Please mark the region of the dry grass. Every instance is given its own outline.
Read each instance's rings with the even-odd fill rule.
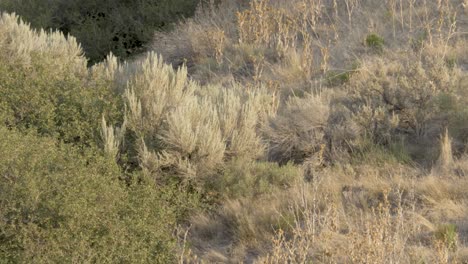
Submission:
[[[191,216],[187,221],[190,228],[177,234],[181,245],[179,263],[466,263],[468,242],[468,194],[468,127],[467,18],[466,1],[364,0],[252,0],[248,1],[225,1],[200,9],[196,16],[180,23],[173,32],[157,32],[153,51],[131,62],[119,63],[113,55],[87,72],[93,81],[107,82],[125,100],[125,122],[117,128],[102,119],[102,137],[105,152],[119,160],[129,159],[160,184],[171,182],[187,184],[210,200],[210,209]],[[76,67],[80,74],[86,74],[85,60],[75,54],[79,49],[75,41],[40,33],[36,43],[21,43],[21,38],[32,38],[16,22],[14,16],[2,15],[0,24],[17,25],[0,28],[0,47],[15,51],[17,63],[27,65],[35,56],[25,56],[45,46],[51,47],[50,64],[54,66],[54,46],[66,49],[63,67]],[[68,62],[68,57],[79,58]]]
[[[464,1],[398,1],[350,0],[342,1],[324,0],[312,1],[306,0],[284,1],[252,0],[249,4],[239,1],[225,1],[180,24],[174,33],[157,36],[166,38],[165,44],[156,41],[153,48],[174,64],[185,59],[189,65],[188,76],[200,82],[227,86],[233,80],[245,87],[262,85],[281,96],[277,114],[260,122],[258,134],[265,147],[265,159],[282,163],[292,162],[303,169],[303,178],[281,190],[255,197],[255,204],[241,197],[223,200],[219,208],[210,214],[197,215],[191,222],[192,226],[187,238],[192,250],[185,263],[311,263],[465,263],[467,239],[466,223],[468,199],[463,190],[467,187],[466,151],[467,147],[466,112],[461,105],[466,105],[466,50],[467,13],[462,10]],[[456,231],[441,228],[456,224]]]
[[[86,72],[85,60],[75,53],[80,50],[73,39],[57,38],[55,34],[35,36],[37,43],[19,43],[18,39],[31,38],[14,16],[1,15],[0,30],[0,46],[14,52],[13,60],[27,66],[35,51],[49,46],[48,63],[54,66],[54,46],[65,48],[62,67],[72,67],[96,82],[105,82],[123,97],[125,121],[117,127],[102,119],[103,150],[123,163],[126,158],[159,184],[171,182],[188,186],[208,200],[209,208],[190,217],[176,235],[180,243],[179,263],[467,263],[468,233],[468,117],[467,2],[455,0],[426,1],[404,0],[291,0],[252,0],[248,1],[225,1],[200,9],[196,16],[180,23],[173,32],[157,33],[153,49],[159,54],[151,52],[131,62],[120,63],[112,56]],[[66,61],[69,55],[77,61]],[[10,35],[20,36],[13,40]]]
[[[277,191],[274,195],[256,199],[255,205],[242,199],[227,201],[214,216],[200,215],[191,220],[192,227],[187,238],[199,262],[192,262],[187,259],[186,263],[210,263],[214,262],[229,263],[247,262],[264,263],[307,263],[311,262],[324,263],[412,263],[416,262],[433,263],[463,263],[466,238],[465,226],[467,211],[467,199],[462,190],[467,187],[466,182],[451,178],[438,179],[430,175],[416,176],[417,170],[405,167],[397,168],[388,167],[374,172],[368,168],[362,168],[357,171],[350,169],[332,169],[317,173],[311,183],[297,183],[292,187],[282,191]],[[445,226],[455,226],[453,234]]]

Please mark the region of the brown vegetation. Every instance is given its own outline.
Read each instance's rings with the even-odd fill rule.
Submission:
[[[0,118],[9,128],[24,132],[36,127],[40,136],[58,136],[59,140],[85,148],[92,146],[106,161],[117,166],[123,185],[144,186],[147,193],[135,197],[122,190],[134,204],[148,195],[157,202],[168,206],[169,216],[161,215],[170,230],[157,235],[166,239],[168,251],[149,253],[143,248],[140,254],[145,261],[159,259],[183,263],[468,263],[468,56],[468,2],[460,0],[421,1],[409,0],[290,0],[213,1],[211,6],[200,8],[193,18],[180,22],[172,32],[157,32],[151,52],[122,63],[113,56],[87,70],[74,39],[65,40],[61,34],[32,33],[13,16],[2,15],[0,31],[0,61],[12,63],[0,68],[0,80],[8,80],[9,97],[0,98]],[[63,84],[81,88],[70,89],[76,97],[95,98],[86,92],[95,87],[103,95],[85,106],[103,105],[87,112],[88,124],[80,119],[71,127],[64,127],[62,120],[72,120],[75,109],[84,109],[73,96],[67,112],[48,97],[38,97],[50,105],[39,117],[33,114],[34,103],[15,105],[17,86],[27,91],[30,84],[10,77],[25,70],[41,76],[52,73],[32,70],[27,65],[38,65],[74,78],[40,78],[41,88]],[[145,234],[159,225],[136,222],[139,213],[152,221],[143,204],[128,224]],[[153,198],[153,192],[168,188],[177,194]],[[37,39],[36,44],[24,47],[16,45],[22,38]],[[58,52],[62,67],[54,65],[54,49]],[[178,241],[176,250],[168,236]],[[73,137],[80,130],[87,137]],[[190,198],[185,204],[180,197]],[[119,259],[117,253],[109,259]]]
[[[466,263],[467,196],[462,191],[466,186],[467,114],[466,110],[467,66],[467,21],[466,3],[459,1],[309,1],[305,0],[285,1],[254,0],[249,3],[226,1],[209,9],[202,10],[193,18],[181,23],[171,34],[157,34],[153,48],[175,65],[187,61],[189,77],[201,83],[225,85],[234,81],[248,87],[263,85],[271,93],[280,95],[278,112],[256,128],[266,146],[263,159],[282,164],[293,162],[303,175],[274,192],[254,196],[255,204],[250,203],[251,198],[229,196],[221,201],[219,209],[193,217],[187,239],[192,249],[185,262],[334,263]],[[245,174],[227,169],[229,173],[239,176]],[[228,190],[216,189],[222,194]]]

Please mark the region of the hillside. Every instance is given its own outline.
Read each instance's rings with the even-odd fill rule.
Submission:
[[[0,140],[0,218],[0,263],[359,263],[468,263],[468,2],[464,0],[419,1],[415,0],[236,0],[200,5],[190,18],[182,19],[167,31],[155,31],[143,50],[122,56],[110,54],[103,61],[91,66],[78,41],[62,32],[35,30],[15,14],[3,13],[0,18]]]

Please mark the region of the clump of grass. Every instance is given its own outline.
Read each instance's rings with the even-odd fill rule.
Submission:
[[[210,184],[210,188],[218,192],[223,196],[230,199],[237,199],[243,197],[255,199],[266,194],[272,194],[281,190],[284,190],[290,187],[296,182],[301,180],[302,173],[301,169],[291,164],[280,166],[276,163],[262,162],[254,162],[243,159],[230,161],[226,164],[221,174],[213,178]]]
[[[382,202],[368,213],[361,212],[361,217],[354,218],[353,222],[344,223],[346,219],[331,201],[322,208],[314,200],[296,207],[300,213],[296,214],[293,230],[288,233],[281,230],[271,239],[272,248],[271,253],[259,259],[257,263],[283,263],[287,262],[300,263],[317,262],[321,263],[336,262],[343,262],[362,263],[370,259],[379,263],[389,261],[397,263],[409,261],[409,252],[407,246],[408,237],[417,230],[408,220],[408,216],[403,213],[404,209],[400,201],[392,205],[389,200],[388,193],[384,192]],[[346,251],[345,255],[339,254]]]
[[[440,242],[444,244],[448,249],[453,251],[456,250],[458,243],[458,239],[457,226],[453,224],[445,224],[438,226],[438,227],[434,234],[435,239]]]
[[[383,52],[384,44],[385,44],[384,39],[380,36],[376,34],[372,33],[367,36],[365,41],[367,46],[368,47],[372,49],[375,52],[379,53]]]
[[[453,70],[455,68],[456,62],[457,64],[456,58],[452,57],[448,57],[447,59],[446,57],[446,66],[451,70]]]
[[[330,86],[334,86],[341,85],[346,83],[350,80],[352,72],[347,71],[345,72],[332,71],[328,72],[326,77],[327,83]]]
[[[357,164],[373,164],[377,165],[390,164],[412,164],[412,158],[405,145],[403,141],[390,142],[387,146],[377,145],[372,140],[368,139],[363,139],[353,150],[351,157],[351,161]]]
[[[452,142],[449,136],[448,129],[446,129],[440,140],[440,152],[439,157],[435,166],[436,166],[436,170],[441,173],[446,173],[451,169],[453,168],[454,161],[453,157],[452,146]]]

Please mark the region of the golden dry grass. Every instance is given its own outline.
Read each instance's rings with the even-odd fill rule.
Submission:
[[[2,15],[0,22],[0,45],[7,51],[0,53],[14,64],[27,67],[39,51],[57,74],[67,70],[82,76],[86,83],[104,83],[123,100],[121,124],[111,124],[102,116],[102,149],[112,158],[161,185],[172,184],[200,195],[207,208],[190,215],[175,233],[179,247],[179,263],[468,263],[468,77],[467,2],[459,0],[418,1],[414,0],[291,0],[252,0],[248,1],[222,1],[200,9],[194,18],[183,21],[171,32],[157,32],[151,53],[122,64],[113,56],[87,70],[77,42],[57,34],[33,33],[14,16]],[[57,64],[55,51],[64,56]]]
[[[192,250],[182,262],[189,263],[466,263],[468,199],[463,190],[468,187],[466,162],[467,136],[464,110],[467,72],[467,22],[466,1],[436,1],[308,0],[283,1],[253,0],[248,3],[237,1],[225,1],[180,24],[174,33],[158,34],[153,47],[171,62],[188,61],[190,77],[200,82],[224,85],[233,80],[247,87],[261,84],[280,94],[281,101],[278,112],[257,128],[267,148],[265,159],[282,163],[293,161],[303,170],[303,177],[284,189],[249,200],[240,197],[221,201],[218,210],[193,217],[186,241]],[[451,225],[457,226],[453,232],[443,227]]]
[[[248,1],[225,1],[200,9],[195,17],[182,22],[171,32],[158,32],[155,37],[154,50],[132,61],[121,63],[112,54],[103,62],[87,70],[78,45],[73,38],[66,39],[58,33],[34,33],[14,16],[2,15],[0,22],[0,46],[4,48],[0,58],[26,69],[39,53],[44,59],[44,67],[50,67],[59,74],[65,71],[81,76],[85,84],[102,83],[123,100],[121,123],[102,115],[101,128],[102,150],[124,168],[160,185],[174,185],[200,196],[206,208],[193,213],[183,220],[174,235],[179,241],[179,263],[468,263],[468,76],[467,1],[363,0],[253,0]],[[10,69],[0,66],[7,77]]]

